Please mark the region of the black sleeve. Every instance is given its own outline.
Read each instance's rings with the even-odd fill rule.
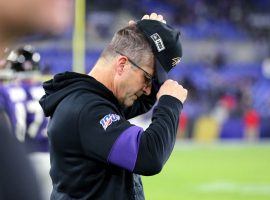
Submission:
[[[112,105],[100,101],[92,102],[84,107],[80,114],[78,121],[79,123],[79,131],[82,147],[87,156],[105,164],[112,164],[138,174],[147,175],[151,175],[159,172],[171,153],[175,142],[176,132],[178,124],[179,113],[182,108],[181,102],[175,98],[170,96],[162,96],[154,112],[152,119],[153,121],[147,130],[143,131],[143,128],[131,124],[114,109]]]
[[[156,99],[157,89],[153,89],[155,88],[153,87],[152,86],[150,95],[143,95],[137,100],[136,100],[132,106],[127,108],[124,110],[124,114],[126,118],[126,119],[130,119],[139,115],[143,114],[147,112],[152,108],[156,101]]]
[[[160,172],[163,166],[169,157],[173,149],[175,143],[178,125],[179,115],[181,110],[183,106],[181,102],[177,99],[171,96],[164,95],[160,99],[158,103],[153,112],[152,121],[150,125],[143,133],[141,137],[140,142],[139,150],[135,167],[133,171],[135,173],[143,175],[152,175],[156,174]]]

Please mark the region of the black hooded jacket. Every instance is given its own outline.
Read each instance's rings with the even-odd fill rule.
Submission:
[[[46,116],[51,116],[48,128],[48,133],[50,145],[51,167],[50,173],[53,183],[54,188],[51,199],[144,199],[143,191],[141,181],[139,175],[153,175],[159,173],[172,152],[175,142],[179,116],[182,106],[182,102],[171,96],[165,95],[160,98],[158,103],[153,112],[152,123],[145,131],[140,127],[131,124],[127,120],[140,114],[147,112],[155,103],[155,92],[151,92],[150,96],[142,96],[136,101],[132,107],[125,109],[119,104],[112,92],[99,82],[92,77],[72,72],[66,72],[55,76],[54,79],[45,82],[43,86],[46,93],[40,101],[42,107]]]

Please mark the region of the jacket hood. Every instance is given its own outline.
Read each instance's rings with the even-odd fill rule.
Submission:
[[[51,116],[54,112],[58,104],[67,96],[75,91],[82,90],[86,90],[90,91],[95,92],[103,96],[107,93],[106,97],[107,96],[109,95],[113,100],[117,101],[112,92],[108,90],[105,86],[98,82],[92,77],[84,74],[81,74],[73,72],[64,72],[66,73],[61,73],[54,76],[54,78],[43,83],[43,87],[45,91],[45,95],[41,98],[39,102],[44,112],[46,117]],[[96,89],[101,87],[105,87],[104,88],[102,92],[98,89]],[[92,87],[96,85],[100,87]]]

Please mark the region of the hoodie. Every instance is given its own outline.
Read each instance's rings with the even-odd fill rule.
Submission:
[[[160,98],[158,103],[153,111],[152,122],[150,126],[145,130],[138,126],[132,124],[127,120],[138,115],[146,112],[154,105],[155,101],[156,92],[152,91],[149,96],[142,96],[136,101],[132,107],[124,108],[119,104],[116,98],[111,91],[102,84],[90,76],[71,72],[65,72],[57,75],[51,80],[44,83],[45,95],[41,98],[40,103],[46,116],[50,116],[50,121],[48,127],[48,135],[50,146],[51,168],[50,173],[53,184],[53,191],[51,199],[115,199],[119,200],[124,199],[144,199],[142,183],[139,175],[153,175],[159,173],[172,152],[175,141],[178,124],[179,115],[182,108],[182,103],[177,99],[171,96],[165,95]]]

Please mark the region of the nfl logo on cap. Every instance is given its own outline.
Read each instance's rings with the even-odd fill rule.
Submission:
[[[158,33],[154,33],[154,34],[150,36],[154,42],[157,48],[158,52],[162,52],[160,51],[165,50],[165,47],[161,38]]]

